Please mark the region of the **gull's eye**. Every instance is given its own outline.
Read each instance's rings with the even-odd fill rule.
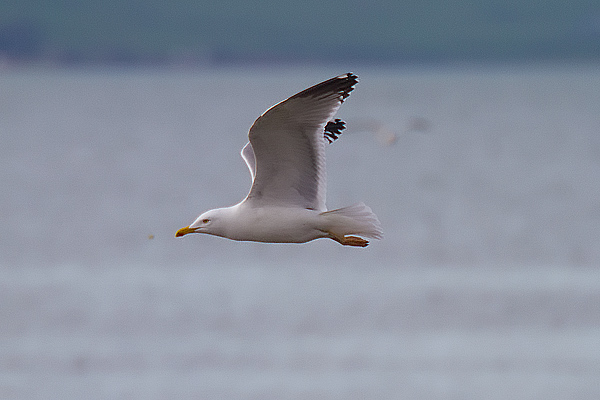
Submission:
[[[206,224],[211,220],[207,219],[203,219],[202,222],[204,224]]]

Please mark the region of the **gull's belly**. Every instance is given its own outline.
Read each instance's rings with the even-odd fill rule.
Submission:
[[[322,222],[320,212],[301,208],[269,207],[267,208],[247,208],[240,212],[236,219],[232,230],[228,232],[228,237],[235,240],[248,241],[292,243],[301,243],[327,236],[327,235],[321,228]]]

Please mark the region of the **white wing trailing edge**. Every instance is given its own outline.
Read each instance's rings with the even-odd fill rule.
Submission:
[[[256,172],[256,164],[255,157],[252,146],[249,141],[244,147],[241,152],[241,155],[247,166],[251,175],[251,179],[253,183],[255,178]]]

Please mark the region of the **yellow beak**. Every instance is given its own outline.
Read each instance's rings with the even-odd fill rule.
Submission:
[[[178,237],[180,237],[190,233],[195,233],[196,231],[196,230],[188,226],[183,228],[182,228],[177,231],[175,236]]]

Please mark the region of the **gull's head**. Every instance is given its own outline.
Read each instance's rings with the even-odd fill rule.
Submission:
[[[222,213],[220,209],[208,211],[202,214],[190,225],[186,227],[179,229],[176,233],[176,237],[180,237],[192,233],[202,233],[215,235],[220,236],[222,231],[220,222],[222,222]]]

